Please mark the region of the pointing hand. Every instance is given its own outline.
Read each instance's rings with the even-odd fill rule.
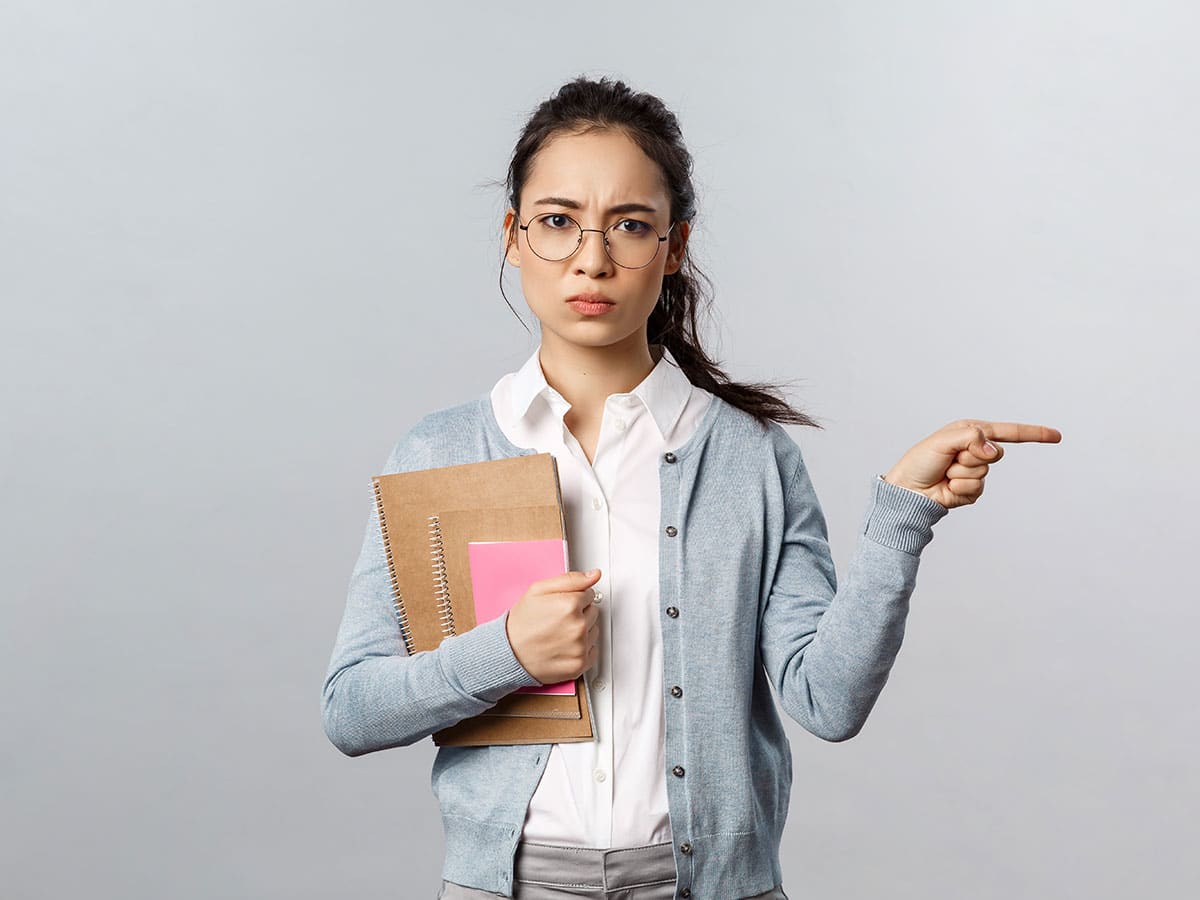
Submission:
[[[884,476],[885,481],[919,492],[950,509],[975,502],[983,492],[984,480],[990,465],[1002,459],[1005,451],[996,442],[1026,442],[1059,443],[1062,436],[1058,430],[1045,426],[1019,423],[964,419],[950,423],[912,447]]]

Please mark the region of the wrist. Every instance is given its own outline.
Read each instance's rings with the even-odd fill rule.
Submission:
[[[902,479],[898,478],[890,472],[879,476],[881,480],[900,488],[917,493],[932,500],[937,499],[925,490],[910,484],[905,483]]]

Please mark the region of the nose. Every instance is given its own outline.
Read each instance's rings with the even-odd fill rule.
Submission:
[[[582,242],[575,255],[575,269],[578,274],[588,274],[594,277],[605,273],[611,274],[614,264],[606,249],[604,233],[597,230],[583,230],[582,237]]]

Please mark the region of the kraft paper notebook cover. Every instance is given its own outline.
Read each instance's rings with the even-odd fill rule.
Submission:
[[[401,636],[410,655],[438,648],[444,638],[465,632],[476,625],[469,544],[473,542],[566,540],[556,462],[551,454],[543,453],[379,476],[372,479],[392,585],[392,599]],[[593,740],[586,682],[582,676],[574,681],[574,693],[513,692],[485,712],[432,735],[436,745],[518,744]]]

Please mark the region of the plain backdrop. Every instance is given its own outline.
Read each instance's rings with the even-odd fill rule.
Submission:
[[[0,349],[2,532],[0,891],[5,898],[433,898],[440,880],[442,832],[429,782],[432,742],[350,760],[324,737],[319,695],[369,511],[369,484],[398,438],[426,412],[476,397],[533,352],[538,333],[511,268],[504,284],[529,333],[499,295],[502,178],[519,128],[536,105],[576,74],[617,76],[675,109],[694,157],[700,205],[690,247],[717,288],[706,343],[735,379],[792,381],[790,397],[826,427],[789,430],[804,449],[842,572],[874,478],[924,436],[959,417],[1042,423],[1063,431],[1061,445],[1009,445],[977,504],[948,514],[923,556],[904,646],[870,721],[853,741],[825,744],[788,720],[797,773],[782,851],[785,890],[800,898],[1178,898],[1196,896],[1198,791],[1196,450],[1200,13],[1192,2],[812,3],[403,4],[378,2],[7,2],[0,6]]]

